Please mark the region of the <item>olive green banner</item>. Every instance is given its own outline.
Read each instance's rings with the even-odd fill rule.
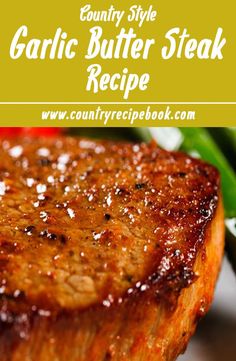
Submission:
[[[81,104],[77,105],[39,104],[30,105],[26,104],[6,105],[0,107],[0,119],[4,119],[3,124],[9,126],[44,126],[73,127],[114,127],[118,126],[122,127],[167,126],[182,127],[189,126],[193,127],[197,126],[220,127],[223,125],[228,127],[236,125],[236,105],[232,104],[219,104],[214,106],[202,104],[193,104],[189,105],[183,104],[125,104],[102,104]]]
[[[192,2],[188,0],[172,1],[117,1],[75,1],[59,2],[54,0],[35,2],[25,0],[1,3],[0,22],[0,72],[1,76],[0,99],[0,126],[211,126],[236,126],[236,74],[235,70],[236,38],[235,18],[236,4],[234,0],[227,0],[223,2],[205,1]]]

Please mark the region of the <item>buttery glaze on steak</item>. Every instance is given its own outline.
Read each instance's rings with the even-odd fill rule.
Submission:
[[[32,332],[37,332],[37,323],[57,328],[56,324],[62,322],[64,330],[86,324],[86,317],[90,317],[97,326],[97,332],[103,328],[102,319],[115,320],[117,313],[125,314],[126,303],[128,308],[142,300],[142,308],[146,303],[164,305],[167,313],[175,312],[181,292],[199,281],[194,268],[197,257],[201,254],[201,262],[205,262],[207,232],[216,213],[220,197],[219,175],[216,169],[209,165],[180,153],[170,153],[158,148],[154,142],[150,144],[133,144],[70,138],[59,139],[23,139],[1,141],[0,152],[0,351],[7,334],[15,340],[1,351],[9,356],[0,360],[18,360],[17,347],[28,344]],[[136,360],[124,352],[121,358],[105,348],[100,356],[93,346],[88,346],[87,355],[70,354],[70,360]],[[69,360],[62,352],[54,352],[49,360]],[[173,360],[173,356],[156,356],[156,360]],[[33,353],[27,360],[47,360],[47,356],[34,358]],[[219,267],[219,261],[214,272],[215,277]],[[119,327],[115,336],[121,337]],[[149,360],[143,356],[136,359]],[[83,337],[88,331],[85,326]],[[78,348],[83,345],[77,342]],[[196,317],[201,313],[200,308]]]

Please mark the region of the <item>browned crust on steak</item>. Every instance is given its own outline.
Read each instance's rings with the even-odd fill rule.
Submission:
[[[97,142],[84,139],[63,138],[58,140],[32,139],[3,141],[0,147],[1,204],[0,211],[0,341],[0,355],[7,355],[1,361],[30,360],[34,361],[61,360],[91,361],[120,360],[173,360],[182,349],[195,327],[195,319],[203,308],[207,309],[211,300],[222,254],[223,236],[223,212],[220,200],[220,189],[219,174],[214,167],[180,153],[172,153],[161,150],[154,144],[132,144],[101,141]],[[205,271],[211,266],[211,275]]]
[[[62,314],[55,319],[37,316],[32,319],[30,324],[26,322],[12,325],[7,329],[5,328],[0,337],[0,361],[68,361],[165,361],[173,361],[185,348],[190,337],[194,332],[198,321],[207,311],[211,303],[223,253],[224,228],[222,203],[221,201],[214,219],[207,229],[204,245],[198,254],[194,268],[198,278],[194,283],[180,292],[176,306],[172,308],[168,308],[163,300],[158,301],[153,298],[154,288],[150,289],[145,293],[133,294],[120,305],[113,305],[109,308],[98,306],[92,309],[76,314]],[[20,330],[22,334],[22,340],[19,336]]]

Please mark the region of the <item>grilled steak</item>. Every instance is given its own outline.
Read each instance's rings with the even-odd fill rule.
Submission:
[[[222,256],[224,232],[223,215],[218,172],[214,167],[180,153],[165,152],[154,144],[131,144],[70,138],[34,140],[30,139],[6,140],[0,142],[0,361],[149,361],[173,361],[184,349],[196,326],[197,321],[209,309]]]

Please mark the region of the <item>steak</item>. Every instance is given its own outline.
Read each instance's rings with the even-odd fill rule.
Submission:
[[[0,146],[0,361],[165,361],[173,361],[183,351],[199,320],[207,311],[211,303],[223,252],[224,222],[219,173],[214,167],[179,152],[168,152],[161,149],[153,142],[149,144],[137,144],[64,137],[56,139],[31,138],[2,140]]]

